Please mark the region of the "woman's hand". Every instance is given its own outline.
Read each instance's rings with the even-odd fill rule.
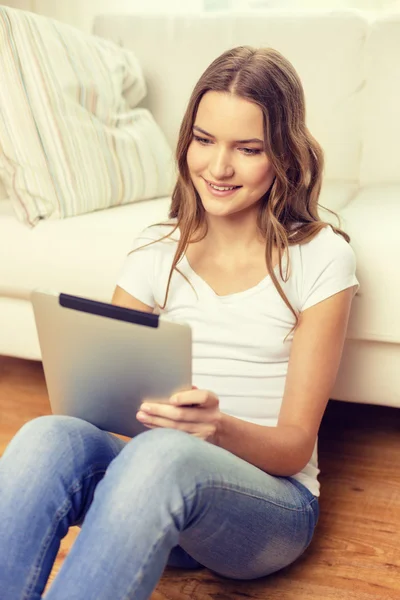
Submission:
[[[215,444],[218,436],[218,431],[222,416],[222,414],[219,409],[219,400],[217,396],[211,392],[204,390],[195,389],[178,393],[172,396],[168,402],[161,403],[150,399],[143,402],[137,415],[137,419],[144,425],[149,428],[163,427],[164,428],[171,428],[186,432]]]

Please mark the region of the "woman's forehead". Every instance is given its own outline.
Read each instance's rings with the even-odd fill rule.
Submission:
[[[215,137],[224,137],[228,134],[229,138],[237,140],[242,139],[258,138],[263,139],[263,114],[259,106],[239,96],[229,93],[209,91],[201,99],[194,124],[206,131]]]

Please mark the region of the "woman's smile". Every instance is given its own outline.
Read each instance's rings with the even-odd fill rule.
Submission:
[[[216,197],[229,197],[234,195],[242,186],[231,186],[220,184],[218,185],[207,180],[207,179],[203,178],[207,189],[209,193]]]

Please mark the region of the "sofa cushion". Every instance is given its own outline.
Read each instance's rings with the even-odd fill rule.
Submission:
[[[393,14],[388,16],[378,18],[371,23],[369,35],[367,39],[365,57],[365,82],[364,105],[362,119],[362,131],[363,143],[362,147],[360,179],[362,185],[376,184],[381,182],[390,183],[400,183],[400,154],[398,147],[400,136],[400,63],[399,59],[400,51],[400,14]]]
[[[379,185],[363,189],[341,212],[344,230],[351,236],[351,243],[357,257],[357,277],[360,283],[360,289],[355,297],[347,337],[352,339],[400,343],[400,310],[399,275],[400,239],[399,235],[400,213],[400,185]]]
[[[40,219],[67,217],[145,199],[160,197],[171,193],[175,169],[172,154],[164,135],[147,109],[135,107],[147,93],[140,66],[134,54],[108,41],[84,34],[62,23],[37,15],[0,6],[0,67],[1,75],[0,98],[0,173],[19,219],[31,225],[37,224]]]
[[[55,291],[75,294],[106,301],[110,301],[125,256],[131,248],[133,240],[139,232],[149,225],[167,219],[171,198],[165,197],[101,211],[62,220],[43,220],[34,228],[28,228],[15,218],[10,201],[0,202],[0,296],[27,299],[32,290],[38,287],[51,289]]]
[[[329,212],[329,210],[334,212],[340,216],[341,212],[344,208],[356,195],[358,188],[356,183],[323,180],[323,182],[319,199],[319,215],[322,220],[337,225],[338,223],[336,217]]]
[[[0,180],[0,201],[7,199],[8,197],[6,190],[3,183],[1,179]]]
[[[228,13],[164,16],[139,14],[119,16],[110,15],[97,17],[94,26],[95,33],[120,43],[134,51],[140,61],[148,87],[148,92],[144,105],[149,108],[173,147],[176,142],[180,123],[192,88],[208,64],[224,51],[237,45],[268,46],[277,49],[292,62],[302,80],[306,96],[308,123],[312,133],[321,144],[326,154],[326,176],[328,180],[358,181],[360,161],[361,131],[361,105],[363,90],[363,61],[368,22],[361,12],[341,11],[294,11],[264,10],[255,15],[250,10],[247,14]],[[194,49],[188,61],[188,48]],[[149,40],[157,40],[157,44],[149,44]]]

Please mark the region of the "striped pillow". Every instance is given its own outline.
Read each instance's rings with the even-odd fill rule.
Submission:
[[[136,201],[169,195],[172,190],[175,169],[172,154],[165,137],[148,110],[136,107],[146,94],[144,78],[137,60],[133,54],[103,39],[88,35],[54,20],[30,13],[0,6],[0,177],[4,182],[18,218],[31,226],[44,218],[63,218]]]

